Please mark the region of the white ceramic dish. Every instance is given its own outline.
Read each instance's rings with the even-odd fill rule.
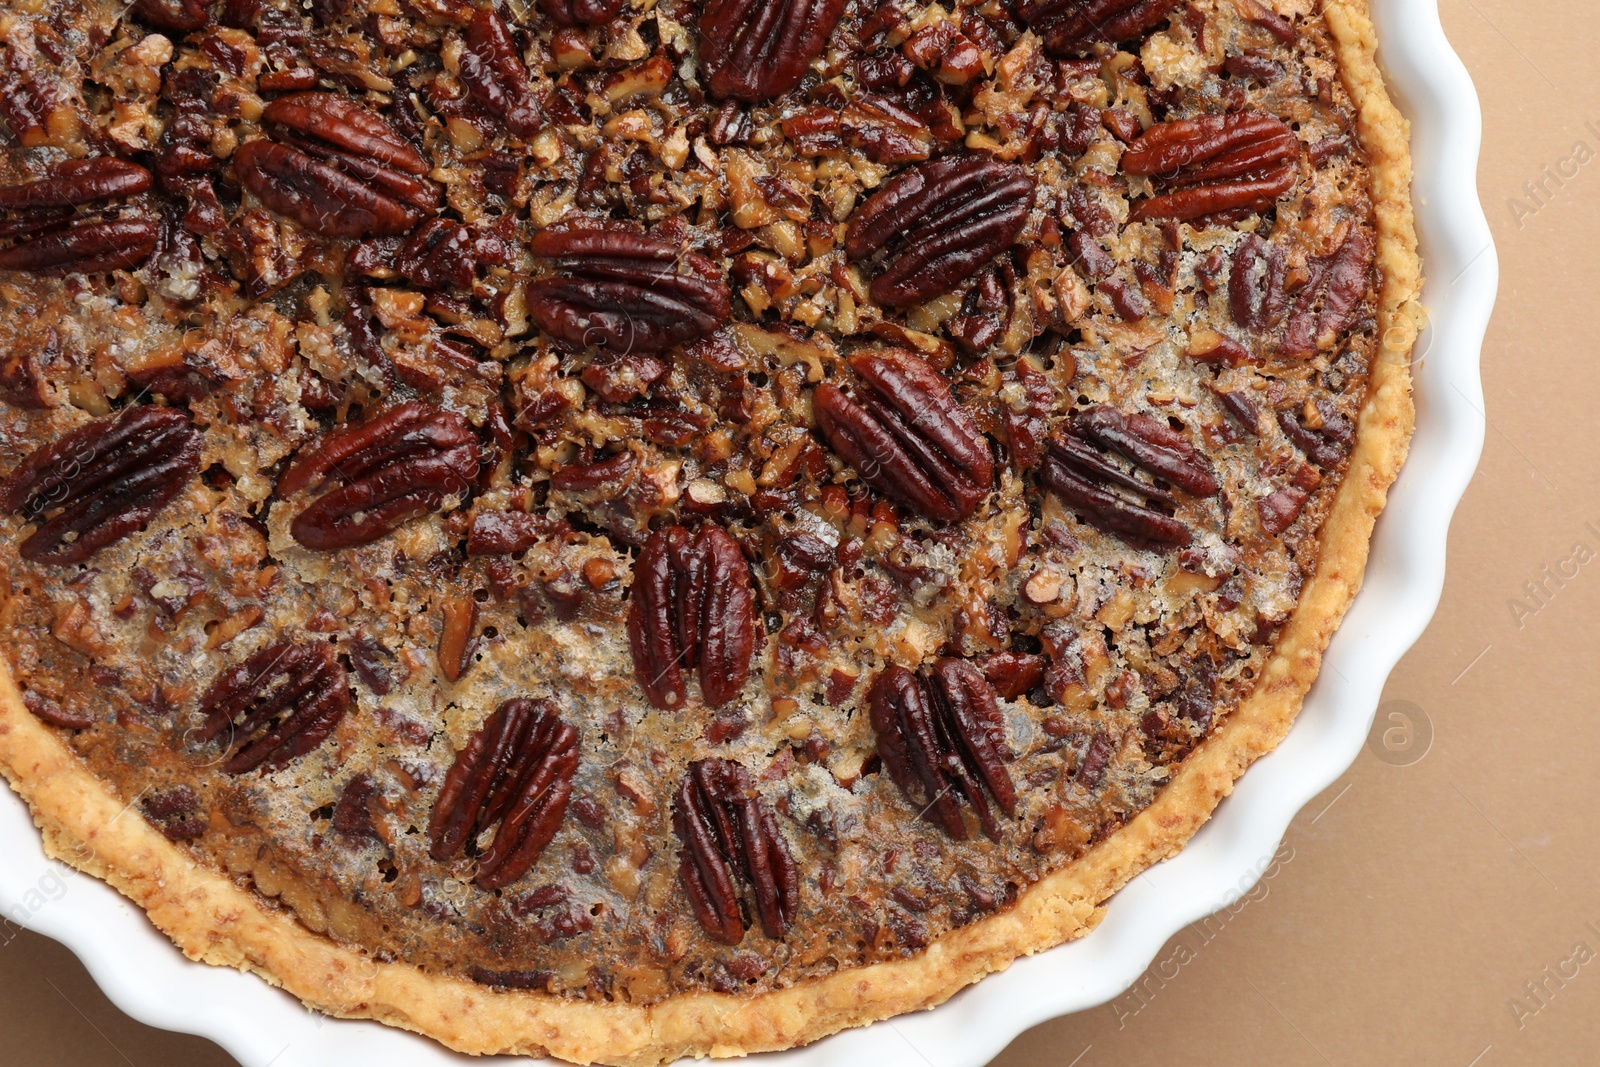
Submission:
[[[1444,37],[1434,0],[1373,0],[1383,62],[1395,100],[1413,123],[1417,219],[1428,282],[1423,297],[1431,322],[1417,349],[1415,372],[1418,419],[1411,454],[1377,530],[1365,587],[1328,651],[1324,668],[1293,730],[1279,749],[1256,764],[1180,855],[1142,875],[1115,897],[1100,928],[1084,939],[1019,962],[933,1010],[842,1034],[804,1049],[762,1057],[762,1067],[821,1067],[860,1063],[976,1067],[990,1060],[1018,1034],[1043,1020],[1106,1003],[1135,982],[1169,938],[1186,925],[1234,902],[1265,870],[1295,812],[1349,769],[1367,735],[1383,684],[1396,660],[1419,636],[1435,610],[1442,587],[1448,521],[1478,462],[1485,430],[1478,359],[1498,280],[1497,259],[1475,187],[1482,119],[1472,82]],[[336,1021],[313,1014],[257,978],[188,962],[131,904],[104,884],[47,860],[24,805],[0,788],[0,912],[10,920],[63,942],[79,955],[107,995],[129,1014],[151,1025],[203,1035],[222,1045],[246,1067],[328,1067],[383,1062],[419,1067],[475,1062],[421,1038],[375,1024]]]

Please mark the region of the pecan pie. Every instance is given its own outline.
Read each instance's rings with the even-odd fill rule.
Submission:
[[[1371,530],[1410,437],[1409,356],[1420,317],[1405,124],[1384,95],[1364,0],[140,0],[0,0],[0,767],[33,809],[51,851],[122,889],[191,956],[258,972],[325,1012],[407,1026],[460,1049],[631,1064],[782,1048],[941,1000],[1014,959],[1087,932],[1125,881],[1183,844],[1249,764],[1281,739],[1360,580]]]

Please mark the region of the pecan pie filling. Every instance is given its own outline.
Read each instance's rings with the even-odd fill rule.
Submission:
[[[1253,691],[1320,553],[1319,530],[1344,476],[1378,346],[1376,228],[1369,169],[1327,25],[1250,0],[884,0],[134,0],[0,1],[0,495],[5,656],[25,702],[108,788],[182,849],[341,945],[490,987],[645,1005],[684,991],[765,991],[918,952],[946,933],[1003,910],[1147,808],[1189,754]]]

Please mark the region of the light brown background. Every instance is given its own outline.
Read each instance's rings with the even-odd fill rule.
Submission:
[[[1145,1063],[1310,1065],[1403,1063],[1464,1067],[1600,1063],[1600,903],[1596,755],[1600,747],[1600,354],[1594,343],[1600,300],[1600,29],[1591,0],[1441,0],[1446,29],[1477,81],[1485,112],[1485,152],[1479,183],[1502,262],[1501,297],[1483,354],[1489,432],[1483,462],[1453,525],[1447,586],[1437,619],[1392,676],[1370,745],[1349,773],[1295,819],[1274,867],[1246,904],[1176,935],[1142,983],[1110,1005],[1046,1024],[1018,1038],[995,1067],[1109,1067]],[[69,952],[43,938],[0,925],[0,1064],[13,1067],[109,1064],[226,1067],[232,1060],[209,1042],[144,1028],[110,1006]],[[1540,604],[1527,594],[1526,582],[1545,585]]]

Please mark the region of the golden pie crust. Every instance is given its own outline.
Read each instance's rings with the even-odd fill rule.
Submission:
[[[913,957],[876,963],[754,994],[676,993],[650,1005],[579,1002],[533,991],[489,989],[464,979],[431,975],[404,963],[377,962],[310,930],[288,913],[194,859],[141,818],[119,818],[125,807],[86,767],[63,740],[26,710],[9,675],[0,679],[0,769],[30,806],[51,855],[108,882],[138,905],[192,959],[253,972],[328,1015],[377,1020],[423,1034],[465,1053],[551,1055],[578,1063],[655,1064],[686,1056],[730,1056],[799,1046],[844,1029],[939,1004],[966,986],[1022,957],[1082,936],[1097,925],[1107,901],[1136,874],[1180,850],[1254,760],[1273,749],[1288,731],[1319,668],[1322,652],[1361,584],[1373,527],[1404,459],[1413,423],[1409,359],[1423,315],[1417,303],[1421,280],[1409,195],[1411,176],[1407,123],[1388,98],[1376,61],[1377,40],[1363,0],[1328,0],[1324,8],[1369,165],[1378,236],[1380,348],[1371,365],[1370,383],[1348,469],[1322,529],[1319,561],[1252,694],[1178,766],[1172,779],[1147,808],[1077,859],[1022,891],[1014,906],[942,934]]]

